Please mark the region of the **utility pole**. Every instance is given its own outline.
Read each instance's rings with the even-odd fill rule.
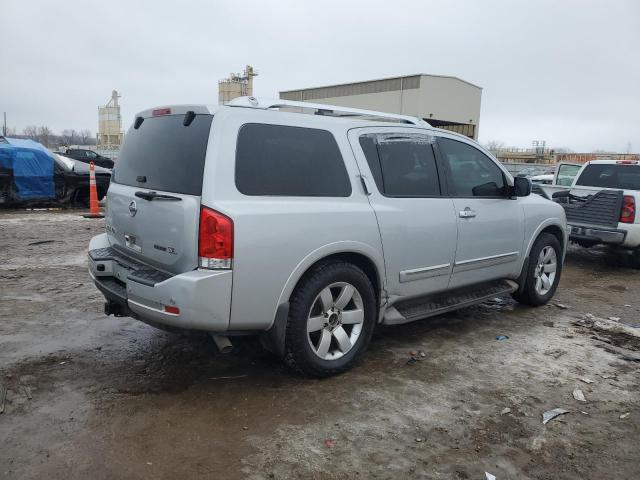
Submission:
[[[6,112],[3,112],[4,117],[3,130],[3,136],[6,136],[7,132],[7,125],[6,116]]]

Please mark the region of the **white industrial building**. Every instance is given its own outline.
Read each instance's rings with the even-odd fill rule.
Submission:
[[[305,89],[280,91],[280,99],[302,101],[373,110],[416,116],[422,118],[433,126],[457,132],[476,139],[478,135],[482,88],[457,77],[425,74],[411,75]]]

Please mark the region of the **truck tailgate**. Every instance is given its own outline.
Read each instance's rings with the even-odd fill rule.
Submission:
[[[584,202],[571,196],[553,199],[561,204],[565,210],[568,223],[574,225],[597,225],[615,229],[618,225],[623,201],[623,190],[604,190],[584,198]]]

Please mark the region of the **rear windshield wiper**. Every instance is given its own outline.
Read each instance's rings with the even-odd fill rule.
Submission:
[[[182,198],[175,196],[163,194],[159,194],[154,191],[147,192],[143,191],[137,191],[134,196],[150,201],[156,200],[177,201],[181,201]]]

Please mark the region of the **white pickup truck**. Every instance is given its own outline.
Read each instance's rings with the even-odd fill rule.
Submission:
[[[583,165],[567,163],[559,163],[551,185],[534,184],[534,191],[563,205],[571,231],[569,240],[587,248],[599,244],[604,244],[631,251],[634,265],[640,269],[640,216],[636,211],[640,198],[640,162],[633,160],[598,160],[588,162]]]

